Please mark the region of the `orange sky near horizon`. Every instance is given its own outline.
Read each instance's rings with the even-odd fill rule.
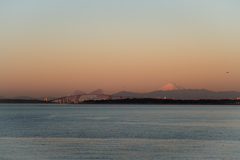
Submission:
[[[240,4],[235,1],[215,1],[211,3],[206,1],[194,3],[186,0],[170,2],[154,1],[147,2],[134,0],[130,3],[126,1],[118,2],[110,2],[105,0],[101,2],[95,1],[91,3],[86,1],[78,2],[73,1],[69,2],[51,0],[52,3],[27,1],[23,3],[15,1],[10,2],[4,1],[0,3],[0,75],[0,95],[6,97],[23,96],[27,95],[32,97],[51,96],[57,97],[73,93],[74,90],[81,90],[85,92],[90,92],[97,89],[101,89],[109,95],[123,90],[135,92],[149,92],[157,89],[168,83],[175,83],[187,89],[206,89],[216,91],[240,91],[240,62],[240,29],[240,22],[236,20],[240,15],[240,10],[235,6]]]

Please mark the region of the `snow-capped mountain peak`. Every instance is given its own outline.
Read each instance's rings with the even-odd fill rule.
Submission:
[[[178,85],[174,83],[169,83],[165,85],[158,89],[159,90],[165,91],[170,90],[183,90],[184,88],[179,85]]]

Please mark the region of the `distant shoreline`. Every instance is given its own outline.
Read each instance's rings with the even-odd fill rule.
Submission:
[[[139,105],[144,104],[163,105],[240,105],[240,100],[223,99],[217,100],[210,99],[190,100],[183,100],[163,99],[143,98],[139,99],[135,98],[133,99],[126,99],[106,100],[94,100],[84,101],[78,104],[134,104]],[[22,99],[0,99],[0,103],[3,104],[3,103],[6,104],[64,104],[62,103],[56,103],[48,101],[36,100],[37,99],[32,100]]]
[[[0,103],[16,103],[23,104],[24,103],[29,104],[33,103],[31,104],[36,104],[36,103],[40,104],[44,104],[48,103],[49,104],[55,104],[53,102],[45,101],[34,99],[0,99]]]
[[[222,99],[218,100],[206,99],[208,100],[203,99],[199,100],[182,100],[164,99],[157,99],[146,98],[142,99],[126,99],[108,100],[100,100],[92,101],[94,100],[88,101],[84,101],[83,104],[149,104],[166,105],[166,104],[173,105],[240,105],[240,100]]]

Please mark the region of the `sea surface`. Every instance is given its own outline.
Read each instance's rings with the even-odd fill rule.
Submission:
[[[129,159],[185,159],[213,159],[220,160],[239,159],[240,155],[240,105],[234,105],[229,106],[225,105],[76,105],[52,104],[48,105],[36,104],[0,104],[0,160],[60,160],[83,159],[120,159],[124,160]]]

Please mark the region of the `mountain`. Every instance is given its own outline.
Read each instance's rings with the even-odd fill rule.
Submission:
[[[4,99],[6,98],[0,95],[0,99]]]
[[[14,99],[37,99],[32,97],[26,96],[18,96],[16,97],[11,98]]]
[[[216,92],[208,90],[202,89],[186,89],[184,90],[170,90],[162,91],[162,90],[145,93],[140,93],[128,92],[124,91],[117,93],[116,93],[112,95],[121,96],[139,97],[144,98],[144,97],[153,98],[162,98],[166,97],[168,99],[173,99],[171,98],[180,99],[196,99],[194,98],[201,99],[228,99],[230,98],[235,99],[240,98],[240,92],[231,91],[225,92]]]
[[[231,91],[221,92],[216,92],[204,89],[185,89],[182,87],[174,83],[170,83],[162,87],[157,90],[152,92],[142,93],[137,93],[124,91],[113,94],[113,95],[120,96],[138,97],[145,98],[143,97],[154,98],[162,98],[173,99],[171,98],[178,99],[202,99],[228,99],[230,98],[235,99],[240,98],[240,92]]]
[[[181,87],[181,86],[174,83],[169,83],[158,89],[159,90],[165,91],[170,90],[182,90],[186,88]]]

